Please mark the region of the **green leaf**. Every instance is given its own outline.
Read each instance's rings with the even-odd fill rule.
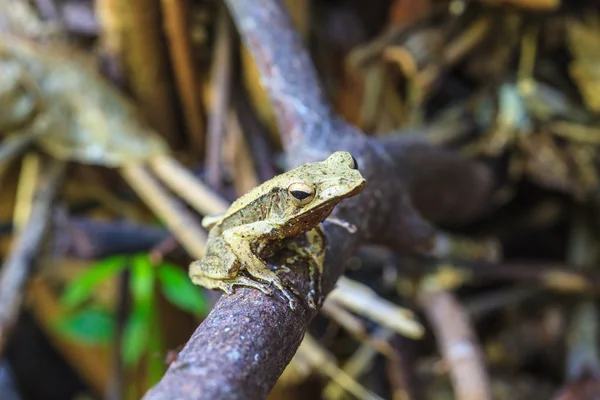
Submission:
[[[166,366],[164,360],[164,345],[161,333],[161,327],[157,314],[152,314],[150,334],[148,345],[148,351],[149,355],[146,372],[147,383],[150,387],[158,383],[166,371]]]
[[[136,364],[147,350],[151,330],[154,295],[155,270],[147,254],[141,254],[135,256],[132,261],[132,266],[130,278],[130,290],[132,295],[133,305],[132,313],[129,318],[126,325],[123,342],[123,358],[126,365],[131,366]]]
[[[111,313],[106,310],[95,308],[90,308],[62,316],[54,322],[53,327],[58,333],[75,340],[89,344],[109,344],[114,337],[115,329],[115,322]]]
[[[146,351],[148,347],[149,337],[151,330],[151,314],[146,310],[140,307],[134,307],[134,309],[128,320],[126,325],[123,339],[122,354],[124,363],[128,366],[135,366]]]
[[[180,268],[172,264],[164,263],[158,267],[158,277],[161,284],[162,292],[169,301],[178,307],[195,315],[200,316],[205,316],[208,311],[208,302],[200,287],[193,284],[186,273]]]
[[[135,256],[132,261],[132,272],[130,278],[130,288],[134,302],[137,306],[148,307],[150,302],[152,301],[154,287],[155,273],[154,275],[155,270],[147,254],[141,254]]]
[[[73,308],[80,304],[89,298],[98,284],[118,273],[127,266],[127,256],[120,255],[107,258],[91,265],[88,270],[81,274],[68,285],[61,297],[61,302],[64,306]]]

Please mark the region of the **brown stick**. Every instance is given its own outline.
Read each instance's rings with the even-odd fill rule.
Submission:
[[[223,213],[228,209],[229,203],[201,182],[187,169],[180,164],[172,157],[167,155],[153,158],[149,161],[149,165],[153,170],[161,179],[164,184],[168,186],[200,213],[204,215],[209,215]]]
[[[142,166],[136,165],[129,165],[121,168],[121,175],[152,210],[158,216],[162,217],[173,233],[180,241],[183,246],[190,255],[196,258],[202,258],[204,254],[204,247],[206,240],[206,235],[194,218],[191,214],[177,204],[155,180],[146,172]]]
[[[174,71],[187,128],[191,137],[192,147],[199,155],[203,151],[204,143],[204,123],[201,112],[200,88],[196,73],[196,69],[193,62],[191,41],[189,33],[189,22],[190,0],[162,0],[161,3],[164,16],[166,32]]]
[[[209,116],[208,118],[207,149],[206,159],[207,161],[207,181],[211,187],[216,189],[220,188],[222,184],[221,167],[221,148],[230,96],[232,51],[232,40],[231,23],[225,6],[222,6],[219,15],[217,34],[211,80],[213,83]]]
[[[17,320],[23,299],[24,287],[31,272],[33,264],[43,238],[48,228],[51,218],[52,204],[59,190],[59,184],[64,168],[64,163],[52,160],[40,175],[37,186],[36,193],[30,215],[27,222],[14,241],[9,254],[2,268],[0,275],[0,355],[4,350],[12,329]]]
[[[81,218],[70,219],[65,216],[57,221],[57,233],[54,238],[55,242],[54,247],[58,256],[67,255],[77,258],[90,259],[96,259],[118,254],[147,251],[171,236],[169,231],[158,227],[141,225],[123,221],[99,221]]]
[[[462,307],[451,293],[446,291],[426,292],[422,294],[421,299],[425,313],[433,327],[438,345],[447,364],[455,394],[457,400],[481,400],[492,399],[489,380],[479,345],[468,318]]]

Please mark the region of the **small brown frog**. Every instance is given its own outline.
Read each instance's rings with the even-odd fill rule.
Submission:
[[[303,165],[282,174],[260,185],[235,201],[224,215],[205,217],[202,224],[210,229],[204,258],[190,264],[189,275],[194,283],[210,289],[220,289],[231,295],[235,285],[256,288],[267,294],[272,294],[271,285],[278,289],[288,300],[290,308],[295,309],[295,299],[276,274],[268,268],[264,259],[283,247],[286,239],[305,234],[309,245],[295,250],[303,256],[310,255],[321,273],[325,251],[325,239],[319,224],[328,217],[338,203],[361,192],[366,183],[358,169],[357,163],[350,153],[340,151],[332,154],[324,161]],[[311,267],[311,295],[308,301],[309,306],[316,308],[314,278],[315,270]]]

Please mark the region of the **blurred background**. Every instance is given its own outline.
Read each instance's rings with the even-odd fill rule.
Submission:
[[[372,289],[362,308],[349,310],[338,297],[329,301],[310,327],[310,336],[279,381],[270,398],[376,399],[470,399],[461,388],[460,359],[451,358],[456,320],[465,319],[463,336],[478,344],[481,370],[469,378],[493,399],[600,399],[597,311],[600,217],[600,1],[588,0],[286,0],[286,6],[311,56],[330,100],[345,119],[373,137],[399,135],[441,146],[488,165],[496,181],[488,212],[468,224],[454,222],[452,216],[432,216],[451,237],[467,239],[464,259],[408,257],[377,246],[364,246],[349,263],[347,277]],[[198,256],[194,243],[203,243],[199,214],[217,211],[251,188],[284,170],[283,154],[275,118],[252,57],[243,44],[223,2],[206,0],[0,0],[0,253],[4,264],[0,283],[0,399],[135,399],[157,382],[220,294],[191,285],[186,266]],[[421,339],[407,338],[381,321],[390,306],[413,308],[426,331]],[[164,184],[157,184],[146,168],[123,167],[123,160],[144,162],[157,154],[169,158],[150,167]],[[181,200],[196,196],[215,206],[184,207]],[[198,180],[198,192],[185,192],[191,175]],[[493,255],[476,253],[480,245],[494,247]],[[179,232],[173,225],[189,220],[189,229]],[[68,65],[76,59],[90,71]]]

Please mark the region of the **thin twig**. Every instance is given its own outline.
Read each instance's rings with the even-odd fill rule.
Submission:
[[[416,79],[421,89],[429,90],[439,77],[443,70],[456,63],[484,39],[491,26],[491,21],[487,18],[480,18],[463,31],[460,36],[456,38],[451,42],[447,44],[443,54],[443,60],[441,64],[431,65],[419,74]]]
[[[324,302],[321,311],[321,313],[331,319],[347,331],[356,338],[361,339],[365,339],[367,335],[367,330],[365,325],[362,320],[328,297]]]
[[[3,139],[0,148],[0,189],[2,186],[2,181],[11,161],[19,155],[38,137],[38,132],[34,131],[30,131],[28,132],[19,132],[8,135]]]
[[[18,132],[18,133],[9,135],[3,139],[0,148],[0,164],[5,164],[11,161],[13,158],[22,153],[22,151],[32,143],[38,136],[38,132],[32,131],[27,132]]]
[[[357,398],[361,400],[382,400],[382,398],[365,388],[354,380],[352,376],[345,371],[341,369],[327,356],[327,352],[322,348],[314,338],[307,334],[298,350],[300,356],[308,361],[314,368],[327,376]]]
[[[259,181],[254,166],[254,161],[245,140],[240,122],[236,111],[230,109],[227,120],[229,151],[229,159],[234,171],[233,181],[236,191],[239,195],[243,195],[251,189],[259,185]]]
[[[13,216],[13,225],[18,231],[24,226],[29,219],[37,186],[37,180],[39,176],[39,168],[40,158],[38,154],[34,153],[28,153],[22,158],[21,169],[19,177],[14,209]]]
[[[14,241],[9,254],[0,273],[0,353],[3,353],[11,331],[17,319],[23,299],[24,288],[32,269],[34,260],[36,256],[51,219],[51,207],[60,187],[59,183],[64,169],[64,163],[52,160],[46,168],[41,169],[34,201],[28,221]]]
[[[186,124],[191,137],[192,147],[199,155],[204,147],[204,123],[201,112],[200,88],[196,74],[196,68],[193,63],[191,39],[189,29],[190,0],[161,0],[165,29],[169,43],[168,47],[170,52]]]
[[[597,342],[598,332],[598,309],[593,299],[587,299],[576,305],[573,319],[569,328],[567,346],[568,351],[567,356],[566,370],[567,380],[572,383],[585,378],[590,374],[600,378],[600,363],[599,350]],[[584,269],[592,265],[597,265],[598,259],[597,243],[599,238],[591,218],[582,210],[577,210],[573,216],[567,257],[567,262],[572,264],[578,269]]]
[[[336,288],[330,293],[329,300],[343,305],[347,308],[391,329],[400,334],[413,338],[419,338],[423,335],[424,329],[422,325],[417,321],[413,312],[407,309],[398,306],[380,297],[372,290],[368,287],[345,277],[340,277]]]
[[[420,301],[427,316],[433,328],[439,348],[447,364],[455,395],[457,400],[492,400],[489,377],[487,375],[482,353],[468,318],[462,307],[451,293],[446,291],[437,292],[423,292],[420,297]]]
[[[494,311],[508,308],[508,307],[519,304],[543,292],[543,288],[521,285],[517,285],[492,291],[488,291],[475,297],[469,299],[463,302],[465,310],[473,320],[484,317]]]
[[[377,348],[373,346],[371,340],[363,343],[345,363],[342,367],[342,370],[351,378],[356,379],[372,365],[375,357],[380,354]],[[343,398],[345,391],[343,387],[336,381],[331,380],[323,390],[323,397],[328,400],[335,400]],[[383,328],[381,328],[373,334],[371,338],[376,341],[387,341],[394,335],[393,331]]]
[[[251,108],[247,94],[243,88],[238,87],[233,98],[233,105],[241,126],[244,127],[243,132],[253,155],[254,162],[256,163],[257,173],[261,182],[271,179],[276,174],[273,162],[273,154],[268,142],[267,128],[261,122]]]
[[[168,230],[153,226],[146,226],[125,221],[115,221],[109,222],[92,220],[81,218],[69,218],[65,216],[55,223],[58,227],[54,246],[58,255],[69,255],[76,258],[91,259],[101,258],[117,254],[143,252],[170,236]]]
[[[415,357],[414,346],[410,340],[399,335],[396,335],[389,340],[389,344],[392,349],[392,352],[387,364],[388,375],[392,393],[392,399],[405,400],[415,400],[423,398],[422,391],[422,387],[416,365],[417,361]]]
[[[190,255],[196,258],[201,259],[204,255],[204,245],[206,241],[206,235],[193,216],[175,202],[166,192],[141,166],[135,165],[128,165],[120,169],[122,175],[129,184],[152,210],[156,215],[162,217],[173,233],[181,242],[183,246]]]
[[[170,156],[161,156],[153,158],[149,161],[149,165],[162,181],[184,199],[201,214],[206,215],[210,215],[223,213],[229,208],[229,203],[200,181],[187,169]]]
[[[208,119],[207,148],[206,161],[207,159],[207,181],[211,187],[218,189],[222,186],[221,165],[221,149],[222,139],[224,132],[227,108],[229,104],[230,97],[232,50],[232,29],[230,20],[225,6],[222,6],[219,15],[217,26],[217,36],[214,53],[212,69],[211,85],[212,97]]]
[[[468,282],[491,281],[495,280],[531,282],[554,291],[578,293],[598,293],[600,285],[600,275],[596,272],[572,268],[568,264],[554,263],[543,263],[531,261],[493,262],[466,260],[446,260],[442,262],[437,259],[427,259],[404,256],[382,248],[365,246],[359,250],[362,256],[383,264],[395,265],[404,276],[417,278],[421,277],[437,288],[457,288]],[[463,254],[475,254],[470,252],[463,252]]]

